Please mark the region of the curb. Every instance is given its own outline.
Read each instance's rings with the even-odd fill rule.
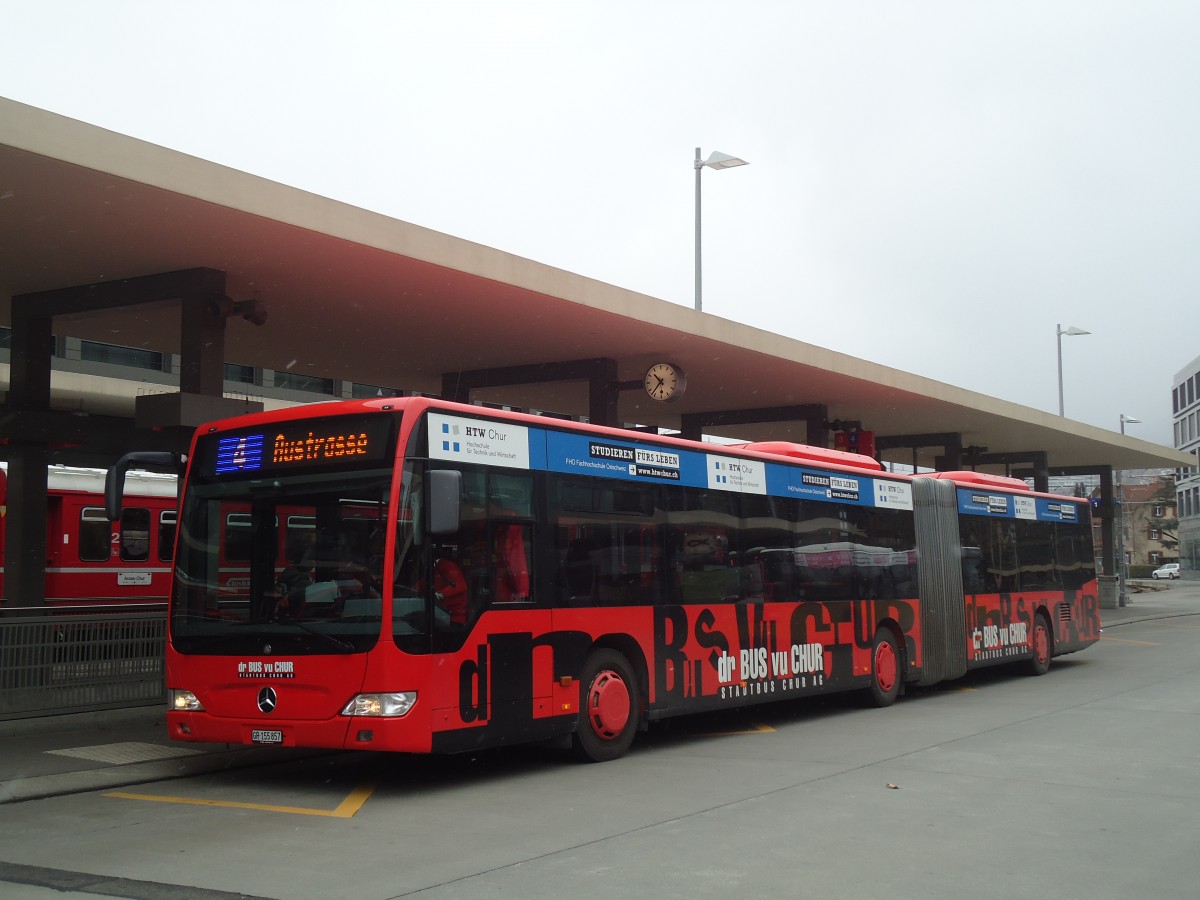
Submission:
[[[165,704],[158,703],[153,705],[51,715],[34,715],[11,719],[0,719],[0,737],[11,736],[22,736],[32,734],[52,734],[72,732],[82,730],[101,732],[111,728],[132,725],[165,725]]]
[[[1151,613],[1118,620],[1105,622],[1102,617],[1102,631],[1108,629],[1141,622],[1164,619],[1187,617],[1200,615],[1200,611],[1181,611],[1179,612],[1169,612]]]
[[[276,749],[239,748],[168,760],[131,764],[22,778],[0,783],[0,805],[166,780],[171,780],[209,773],[269,764],[279,764],[326,754],[345,752],[338,750],[301,750],[283,751]]]

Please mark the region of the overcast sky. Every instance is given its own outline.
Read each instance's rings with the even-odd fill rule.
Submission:
[[[1190,0],[745,1],[369,2],[83,2],[1,0],[0,95],[681,305],[694,303],[694,148],[743,157],[749,167],[703,173],[704,311],[1044,411],[1057,412],[1056,324],[1085,328],[1091,335],[1062,338],[1066,414],[1117,431],[1121,413],[1144,420],[1126,433],[1170,446],[1172,376],[1200,354],[1200,3]]]

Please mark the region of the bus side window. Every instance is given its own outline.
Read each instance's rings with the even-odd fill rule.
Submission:
[[[733,564],[741,547],[730,545],[730,535],[737,535],[740,522],[737,506],[738,496],[730,492],[693,490],[686,490],[670,494],[667,518],[678,599],[681,603],[706,603],[735,602],[742,597],[741,570]]]
[[[514,474],[491,472],[488,479],[488,492],[491,548],[492,580],[491,598],[494,603],[523,602],[531,600],[531,553],[533,542],[533,525],[528,520],[532,511],[533,480],[528,473]]]
[[[1016,530],[1020,568],[1020,589],[1025,590],[1061,590],[1062,586],[1055,558],[1054,523],[1020,520],[1016,524]]]
[[[1056,526],[1056,558],[1063,587],[1068,590],[1079,590],[1096,576],[1085,525],[1061,523]]]
[[[995,519],[985,521],[990,534],[988,547],[990,552],[989,573],[992,591],[1007,592],[1017,591],[1021,589],[1015,530],[1012,523],[1007,520]]]
[[[604,480],[581,481],[557,476],[550,481],[550,517],[557,568],[551,573],[558,603],[569,606],[649,604],[657,601],[661,593],[659,527],[662,516],[657,504],[655,487]]]
[[[432,567],[432,591],[446,616],[444,621],[435,619],[435,629],[458,632],[471,625],[481,612],[495,604],[529,602],[533,597],[534,565],[533,480],[529,473],[504,473],[471,467],[463,468],[459,531],[453,534],[438,535],[431,540],[429,560],[421,564]],[[410,577],[414,585],[424,585],[431,574],[423,569],[397,578]],[[415,563],[417,556],[408,554]]]
[[[777,602],[800,599],[795,583],[794,533],[803,516],[804,501],[794,498],[746,495],[742,499],[742,549],[737,560],[744,567],[743,582],[748,588],[747,599],[758,593],[764,600]]]
[[[532,525],[500,522],[493,526],[492,560],[493,564],[493,584],[492,598],[495,603],[524,602],[531,599],[530,554],[532,543]]]
[[[592,602],[597,583],[597,550],[591,536],[569,537],[571,531],[583,532],[583,527],[573,529],[567,526],[560,526],[559,535],[559,543],[566,542],[566,547],[560,567],[561,571],[560,590],[562,602],[566,605],[588,605]]]

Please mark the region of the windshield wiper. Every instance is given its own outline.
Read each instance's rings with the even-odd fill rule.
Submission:
[[[353,644],[342,640],[328,633],[313,627],[298,619],[295,619],[283,624],[290,624],[295,625],[306,632],[319,637],[339,648],[346,653],[353,653],[357,650]]]

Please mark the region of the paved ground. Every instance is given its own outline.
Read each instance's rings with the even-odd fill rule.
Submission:
[[[565,864],[575,874],[591,872],[613,852],[636,867],[639,852],[667,853],[681,842],[674,833],[682,831],[707,849],[699,852],[716,860],[732,848],[740,851],[732,859],[768,861],[786,848],[811,884],[835,888],[840,881],[822,882],[820,859],[831,858],[845,852],[844,840],[867,841],[879,857],[862,856],[863,868],[905,865],[908,857],[888,857],[895,840],[872,841],[876,831],[894,836],[900,821],[867,822],[862,816],[879,816],[886,807],[860,802],[875,781],[905,781],[902,797],[940,809],[940,816],[929,819],[934,824],[950,821],[977,777],[984,786],[992,785],[992,776],[978,776],[976,769],[992,772],[1002,760],[1025,754],[1030,746],[1052,745],[1051,739],[1023,732],[1005,743],[1007,729],[1024,729],[1023,711],[1009,726],[995,726],[989,721],[980,733],[981,744],[972,744],[972,716],[1006,716],[1005,694],[1022,689],[1021,679],[998,682],[989,688],[988,704],[942,698],[943,711],[937,712],[934,702],[912,702],[903,718],[893,716],[891,730],[881,727],[879,717],[823,713],[821,728],[808,731],[803,748],[824,768],[835,767],[837,773],[801,777],[806,765],[818,765],[791,747],[774,750],[775,742],[764,740],[727,752],[724,745],[702,740],[688,753],[678,753],[670,734],[653,740],[658,749],[645,749],[631,756],[624,766],[561,767],[537,758],[508,757],[486,764],[489,775],[456,794],[467,770],[460,761],[443,769],[436,764],[418,767],[419,775],[389,772],[372,802],[346,834],[348,843],[323,850],[324,868],[335,870],[337,858],[353,860],[356,853],[396,853],[394,837],[375,847],[360,844],[373,834],[376,840],[407,820],[441,822],[440,816],[473,810],[478,817],[480,796],[504,809],[518,796],[529,806],[531,825],[522,818],[520,828],[489,829],[491,820],[473,821],[466,815],[455,820],[459,838],[476,850],[470,863],[460,863],[458,855],[445,853],[441,828],[413,833],[408,872],[420,883],[440,886],[429,896],[448,897],[490,896],[506,886],[522,889],[517,894],[533,898],[556,896],[546,884],[563,887],[572,882],[547,877]],[[157,803],[144,813],[140,804],[130,803],[114,812],[111,799],[100,813],[92,811],[98,801],[86,793],[215,773],[205,785],[219,777],[221,784],[243,769],[239,790],[248,793],[268,790],[288,767],[279,765],[282,751],[174,744],[167,739],[160,708],[141,709],[0,723],[0,804],[9,804],[0,818],[9,820],[6,862],[0,862],[0,894],[7,900],[42,900],[64,896],[186,897],[207,900],[240,896],[226,891],[182,887],[174,882],[185,878],[180,870],[156,868],[159,860],[176,858],[178,844],[172,843],[173,828],[179,827],[191,839],[205,834],[237,877],[209,880],[215,886],[232,886],[264,896],[313,897],[330,885],[287,880],[279,875],[257,880],[246,872],[262,872],[258,854],[266,851],[279,871],[309,871],[307,878],[320,880],[322,874],[306,868],[304,851],[296,851],[290,836],[334,820],[308,818],[300,825],[276,825],[269,841],[238,831],[240,839],[223,831],[245,820],[224,818],[208,823],[193,805],[162,819],[153,816],[165,807]],[[1107,819],[1083,805],[1087,812],[1051,819],[1064,861],[1076,879],[1082,871],[1065,860],[1091,844],[1094,839],[1079,822],[1099,822],[1099,829],[1125,845],[1137,843],[1142,854],[1160,852],[1164,857],[1155,865],[1148,859],[1127,872],[1131,876],[1145,869],[1170,880],[1149,896],[1178,897],[1191,862],[1180,866],[1168,852],[1157,849],[1171,842],[1154,831],[1161,825],[1171,835],[1183,820],[1138,819],[1141,800],[1162,819],[1161,805],[1171,788],[1156,783],[1151,791],[1138,780],[1150,778],[1159,755],[1175,759],[1180,746],[1189,746],[1191,737],[1163,738],[1163,748],[1139,747],[1128,752],[1118,740],[1112,761],[1096,754],[1095,736],[1078,730],[1085,721],[1072,718],[1071,729],[1054,737],[1085,750],[1085,773],[1105,786],[1085,792],[1100,797],[1099,811],[1119,810],[1123,819]],[[1158,619],[1181,619],[1186,630],[1186,617],[1200,615],[1200,582],[1148,583],[1146,593],[1131,593],[1127,607],[1103,611],[1105,634],[1129,652],[1149,647],[1133,624]],[[951,888],[946,872],[953,871],[954,855],[975,846],[980,837],[946,831],[935,845],[928,875],[913,876],[910,886],[940,879],[943,888]],[[1018,792],[1012,804],[1017,811],[1035,807],[1039,796],[1054,794],[1067,810],[1081,801],[1070,793],[1078,788],[1057,774],[1010,787]],[[595,829],[605,814],[622,822],[625,816],[636,824],[611,825],[615,834],[585,841],[574,832],[581,827],[573,818],[571,828],[555,823],[554,816],[567,816],[586,795],[595,810],[582,819],[584,829]],[[717,804],[698,813],[688,804],[700,803],[715,766],[732,779],[723,790],[735,792],[745,780],[747,800]],[[88,846],[96,841],[132,840],[145,849],[144,863],[105,865],[103,847]],[[964,827],[983,828],[992,842],[998,834],[1021,835],[1030,825],[1007,827],[1004,818],[987,821],[965,814]],[[929,733],[948,728],[965,730],[957,740],[962,760],[951,753],[955,742],[938,740],[936,746],[923,748]],[[751,821],[741,821],[743,805],[747,813],[759,807],[773,807],[767,818],[773,823],[769,832],[756,831]],[[615,889],[604,896],[636,896],[620,891],[619,885],[649,885],[637,880],[637,869],[622,881],[611,871],[604,882]],[[691,896],[696,888],[689,882],[702,875],[692,871],[680,875],[676,893],[663,889],[663,896]],[[1048,691],[1066,691],[1080,680],[1065,677],[1038,685],[1037,698],[1045,698]],[[1096,896],[1112,896],[1113,874],[1102,872],[1103,864],[1094,874]],[[399,891],[371,891],[375,883],[359,868],[363,896],[398,896]],[[725,861],[712,870],[718,882],[741,871],[736,863]],[[1132,722],[1127,729],[1129,735],[1150,735],[1171,727],[1161,717],[1151,732]],[[793,835],[771,842],[774,833],[798,827],[824,807],[824,814]],[[289,790],[312,790],[322,779],[304,778],[285,782]],[[988,843],[989,854],[1021,850],[1022,857],[1033,851],[1033,844],[1011,847]],[[743,880],[761,876],[767,888],[780,888],[770,874],[779,870],[767,865],[760,875],[741,874]],[[688,802],[661,793],[663,781],[678,782]],[[346,753],[315,761],[338,778],[335,760],[348,758]],[[996,816],[1005,816],[1004,802],[983,791],[976,800],[999,806]],[[609,810],[607,795],[617,791],[620,784],[621,814]],[[46,840],[63,841],[64,854],[45,854]],[[802,815],[795,823],[772,809],[789,798],[788,815]],[[986,880],[973,889],[979,897],[998,896]],[[1169,780],[1183,801],[1194,786]],[[958,787],[943,799],[936,789],[948,790],[941,780],[949,777]],[[49,838],[65,827],[78,830],[77,838]],[[803,720],[788,724],[786,717],[778,723],[782,736],[786,727],[803,730]],[[894,746],[878,751],[878,738],[885,730]],[[124,870],[131,880],[87,873]],[[534,779],[540,789],[532,796],[520,785],[527,779]],[[537,846],[537,850],[506,847],[519,838]],[[272,763],[262,774],[244,771],[247,766]],[[723,821],[715,836],[704,822],[714,818]],[[756,783],[766,777],[783,779],[784,787]],[[745,843],[754,834],[768,846],[755,848]],[[1042,735],[1052,717],[1035,717]],[[1084,681],[1104,685],[1099,669]],[[911,762],[938,755],[937,766]],[[1007,895],[1021,896],[1020,876]],[[565,858],[559,844],[565,839],[573,848]],[[354,778],[362,775],[362,764],[348,768]],[[592,784],[598,792],[581,791],[580,784]],[[308,751],[293,751],[297,758],[316,755]],[[858,886],[874,882],[856,875]],[[1134,770],[1125,771],[1130,760],[1138,760]],[[1176,712],[1189,706],[1174,700]],[[846,785],[834,781],[845,779],[853,789],[848,795]],[[1061,830],[1062,821],[1079,832]],[[690,766],[696,766],[695,779],[689,780]],[[701,881],[701,893],[713,882]],[[857,781],[865,776],[870,783],[867,787]],[[670,776],[659,767],[670,764]],[[1027,797],[1019,793],[1023,788],[1033,792]],[[46,803],[21,803],[46,798]],[[773,768],[784,760],[788,764],[777,770]],[[152,847],[159,840],[167,849]],[[1074,656],[1063,665],[1070,670]],[[583,889],[577,896],[593,896]],[[942,798],[947,809],[936,806]],[[867,754],[861,762],[854,754]],[[914,807],[918,817],[924,807]],[[567,808],[560,794],[571,802]],[[504,855],[512,848],[512,860]],[[644,863],[653,869],[654,859]],[[816,849],[805,845],[817,841]],[[902,891],[895,896],[913,896]]]
[[[167,737],[163,710],[157,706],[105,712],[29,719],[0,723],[0,804],[93,790],[119,787],[259,764],[276,763],[288,758],[289,750],[245,748],[230,749],[225,745],[183,744],[173,742]],[[1102,611],[1102,620],[1107,629],[1142,620],[1200,613],[1200,581],[1145,582],[1143,592],[1130,592],[1126,607]],[[289,751],[294,756],[312,755],[312,751]]]

